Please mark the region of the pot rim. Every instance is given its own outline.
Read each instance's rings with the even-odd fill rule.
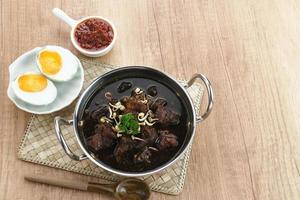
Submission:
[[[121,67],[110,71],[103,74],[94,80],[84,91],[80,96],[76,104],[73,116],[73,127],[75,136],[78,143],[81,149],[88,158],[94,163],[98,166],[112,173],[123,176],[130,177],[137,177],[150,175],[159,172],[175,163],[187,150],[191,144],[193,140],[195,134],[196,128],[196,114],[195,107],[191,98],[187,91],[187,89],[174,78],[166,73],[157,69],[153,67],[145,66],[127,66],[125,67]],[[127,69],[140,69],[151,70],[160,73],[169,78],[175,83],[179,86],[186,96],[192,109],[192,120],[188,123],[192,122],[191,129],[191,136],[187,144],[183,150],[179,150],[181,152],[170,160],[162,165],[154,169],[144,172],[127,172],[120,170],[118,170],[98,162],[86,149],[85,145],[81,142],[77,128],[78,121],[77,119],[82,101],[83,99],[99,80],[105,76],[121,71],[125,70]]]

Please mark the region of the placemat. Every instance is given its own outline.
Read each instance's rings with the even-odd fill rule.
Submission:
[[[121,177],[104,170],[88,160],[80,161],[72,161],[65,153],[57,139],[54,130],[54,117],[59,115],[71,120],[76,101],[72,105],[61,111],[46,115],[32,115],[27,127],[19,148],[18,157],[22,160],[74,172],[90,176],[94,176],[99,178],[103,181],[113,182],[118,181]],[[156,174],[147,176],[140,178],[147,182],[152,190],[174,195],[178,194],[182,191],[186,174],[191,147],[191,145],[186,152],[178,161],[168,168]],[[115,66],[105,64],[81,58],[85,73],[85,80],[83,89],[89,85],[93,79],[104,73],[117,67]],[[77,142],[71,126],[62,126],[62,131],[69,146],[76,154],[80,155],[82,152]],[[203,87],[199,84],[195,84],[187,90],[195,103],[196,112],[198,112],[203,92]],[[178,81],[182,84],[186,84],[186,81]]]

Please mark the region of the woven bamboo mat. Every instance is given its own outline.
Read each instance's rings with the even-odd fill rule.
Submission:
[[[75,104],[75,102],[64,110],[48,115],[32,115],[19,148],[18,157],[22,160],[65,170],[96,177],[106,181],[113,182],[118,181],[121,177],[110,173],[100,168],[90,161],[86,160],[78,162],[72,160],[66,155],[58,141],[55,134],[53,120],[55,116],[59,115],[69,119],[71,119]],[[178,194],[182,191],[186,174],[191,147],[190,146],[187,152],[173,165],[159,173],[141,178],[147,182],[152,190],[174,195]],[[85,77],[84,88],[86,88],[94,78],[112,69],[116,68],[116,66],[107,65],[85,59],[81,59],[85,72]],[[77,154],[82,154],[81,150],[77,143],[72,127],[62,127],[62,131],[71,149]],[[203,86],[195,84],[187,90],[195,103],[196,110],[198,113],[203,92]],[[180,81],[181,84],[185,84],[185,81]]]

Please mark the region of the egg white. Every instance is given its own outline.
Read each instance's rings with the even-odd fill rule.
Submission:
[[[51,80],[61,82],[68,81],[74,77],[77,71],[78,67],[79,64],[76,56],[68,50],[59,46],[50,45],[48,46],[47,46],[37,53],[36,60],[36,62],[39,68],[40,72]],[[60,54],[62,60],[62,64],[61,68],[59,72],[53,75],[50,75],[43,72],[42,67],[39,62],[39,56],[42,51],[54,51]]]
[[[27,92],[20,89],[19,86],[18,81],[21,76],[27,74],[37,74],[33,72],[28,72],[17,77],[17,78],[12,84],[12,88],[14,92],[17,97],[25,102],[29,103],[29,104],[41,106],[42,105],[47,105],[53,102],[55,99],[57,95],[57,89],[53,83],[49,80],[47,78],[47,86],[42,91],[36,92]]]

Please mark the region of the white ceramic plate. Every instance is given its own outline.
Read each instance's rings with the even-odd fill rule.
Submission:
[[[27,112],[38,114],[48,114],[62,109],[66,107],[72,103],[76,98],[79,94],[82,88],[84,79],[84,74],[82,65],[78,58],[77,58],[79,65],[78,69],[73,79],[69,81],[65,82],[53,82],[57,88],[57,96],[55,100],[50,104],[42,106],[38,106],[29,104],[17,98],[13,91],[11,86],[13,81],[17,78],[17,76],[24,73],[29,71],[32,72],[40,72],[36,64],[36,53],[43,47],[37,47],[25,53],[16,59],[9,67],[9,85],[7,90],[7,94],[11,101],[19,108]]]

